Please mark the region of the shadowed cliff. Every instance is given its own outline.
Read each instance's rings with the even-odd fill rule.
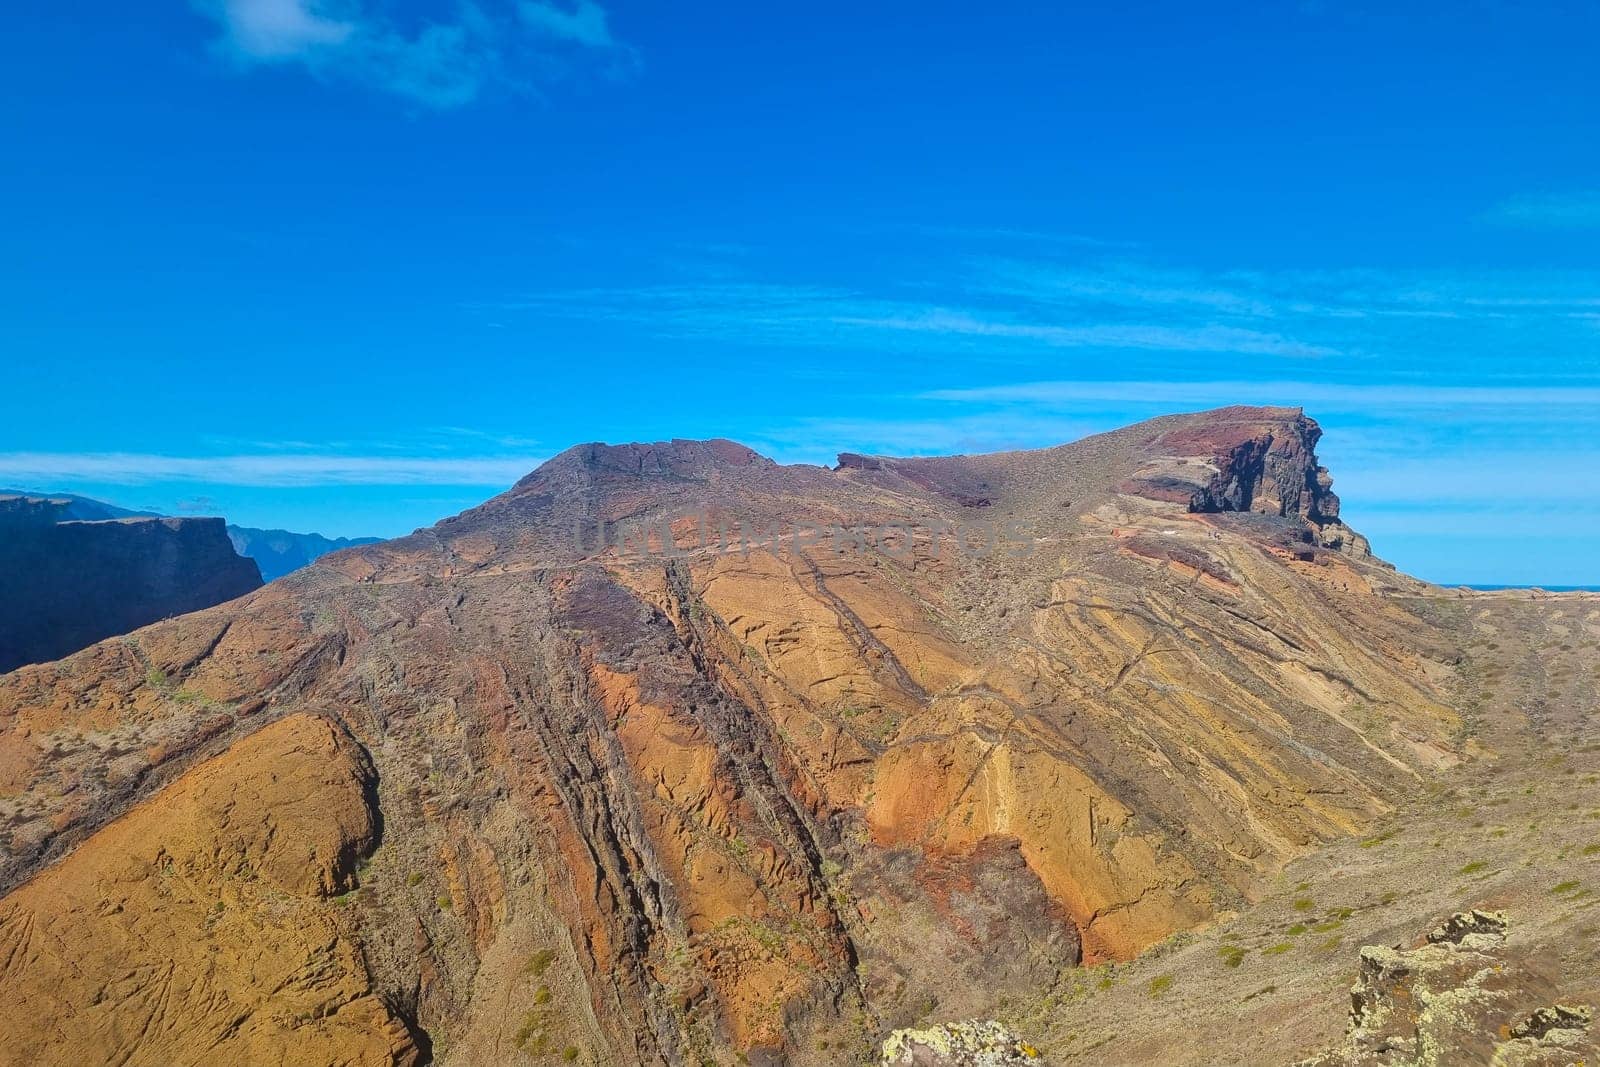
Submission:
[[[127,518],[101,521],[62,521],[76,507],[71,501],[24,497],[0,497],[0,673],[26,663],[56,659],[108,636],[123,633],[158,620],[216,605],[258,588],[263,582],[254,562],[236,556],[220,519]]]

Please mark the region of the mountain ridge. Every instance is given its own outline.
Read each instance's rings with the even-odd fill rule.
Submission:
[[[598,1063],[828,1063],[937,1006],[943,1018],[966,1017],[1051,986],[1065,969],[1128,960],[1262,898],[1286,864],[1377,823],[1423,781],[1481,755],[1452,696],[1460,622],[1428,607],[1441,592],[1376,562],[1338,518],[1313,447],[1319,428],[1296,410],[1229,409],[1163,418],[1047,450],[825,466],[779,465],[729,441],[574,447],[476,508],[405,537],[332,555],[244,598],[0,679],[0,813],[11,819],[0,884],[7,893],[97,845],[106,830],[291,714],[309,714],[356,741],[378,783],[366,805],[382,839],[334,843],[362,869],[353,892],[310,888],[307,907],[336,921],[341,973],[389,1013],[393,1061],[486,1062],[570,1048]],[[591,523],[664,524],[672,543],[633,553],[576,536]],[[792,530],[770,548],[724,552],[714,528],[782,521]],[[1014,551],[965,551],[938,529],[973,532],[986,524],[1023,531]],[[799,525],[844,531],[912,529],[909,553],[847,536],[807,543]],[[206,997],[257,1004],[247,966],[204,978]],[[0,967],[0,989],[31,1004],[42,970]],[[21,912],[0,898],[0,932],[42,919],[37,897]],[[90,1057],[126,1054],[102,1035],[82,1046]],[[120,769],[97,776],[109,744]]]

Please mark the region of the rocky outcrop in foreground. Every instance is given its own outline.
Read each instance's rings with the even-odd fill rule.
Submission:
[[[1002,1024],[994,1021],[939,1024],[928,1028],[895,1030],[883,1043],[879,1057],[880,1067],[1008,1067],[1037,1064],[1040,1057],[1038,1050],[1024,1041]]]
[[[1585,1005],[1552,1004],[1533,1006],[1546,992],[1547,979],[1506,955],[1509,923],[1504,913],[1475,910],[1456,914],[1428,934],[1423,945],[1408,949],[1372,945],[1361,949],[1359,974],[1352,989],[1349,1025],[1341,1045],[1298,1067],[1452,1067],[1476,1063],[1501,1067],[1567,1067],[1592,1061],[1600,1050],[1591,1033],[1591,1009]]]
[[[97,641],[168,617],[206,608],[248,593],[263,584],[256,564],[235,554],[220,518],[130,518],[102,521],[62,521],[73,506],[72,501],[27,497],[0,497],[0,673],[24,664],[57,659]]]

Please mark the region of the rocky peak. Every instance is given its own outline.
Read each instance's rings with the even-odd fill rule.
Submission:
[[[519,487],[533,482],[578,474],[705,479],[712,471],[776,466],[775,462],[746,446],[727,439],[692,440],[673,439],[662,442],[612,445],[596,442],[574,446],[555,456],[518,483]]]
[[[1318,462],[1314,448],[1322,433],[1320,426],[1298,409],[1224,409],[1237,414],[1218,421],[1214,456],[1217,472],[1210,483],[1193,495],[1190,506],[1192,511],[1250,511],[1283,517],[1298,517],[1317,525],[1339,522],[1339,499],[1331,490],[1332,478]],[[1266,418],[1252,417],[1255,412],[1272,413]]]
[[[1299,408],[1261,407],[1228,407],[1193,416],[1176,428],[1154,438],[1149,447],[1159,458],[1157,467],[1132,483],[1135,493],[1187,505],[1191,513],[1251,513],[1303,523],[1315,543],[1362,557],[1371,556],[1367,541],[1341,521],[1339,498],[1331,489],[1333,479],[1314,451],[1323,429]],[[1196,470],[1206,472],[1199,479],[1193,475]]]

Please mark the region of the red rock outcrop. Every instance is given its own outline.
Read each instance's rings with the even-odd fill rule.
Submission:
[[[1162,433],[1150,446],[1158,459],[1124,486],[1131,492],[1156,500],[1186,504],[1196,513],[1247,513],[1301,520],[1312,543],[1368,557],[1371,550],[1365,539],[1342,523],[1330,473],[1317,462],[1315,448],[1323,429],[1299,409],[1233,407],[1208,413],[1205,422]]]

